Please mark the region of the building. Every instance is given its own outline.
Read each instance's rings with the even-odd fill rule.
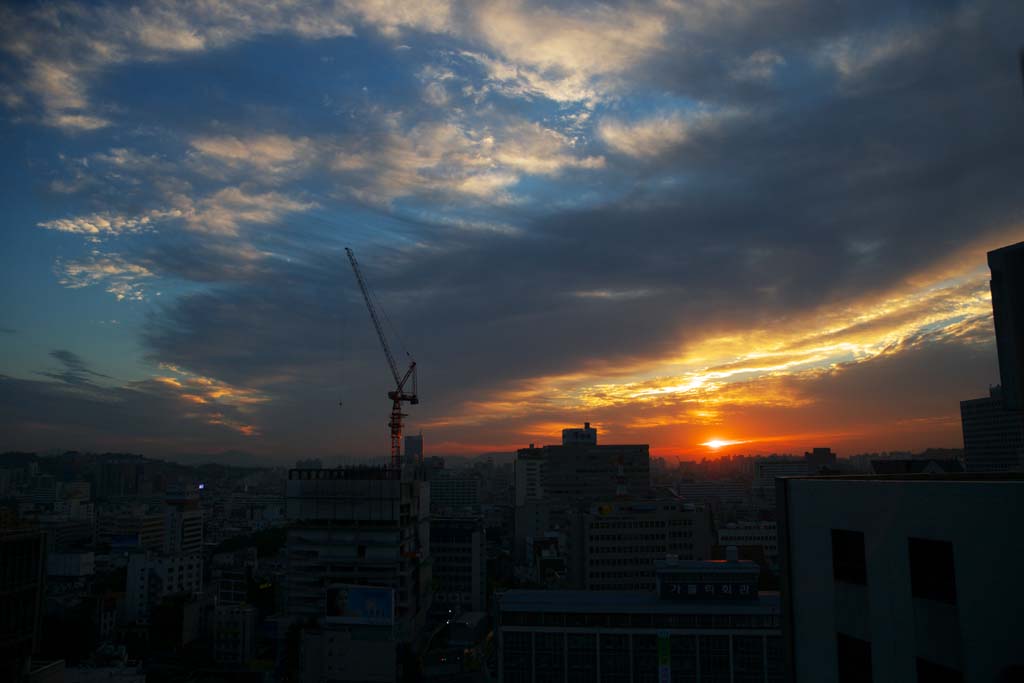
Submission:
[[[700,503],[715,507],[734,507],[750,505],[750,484],[739,480],[723,479],[683,479],[678,482],[675,488],[677,494],[687,502]]]
[[[823,467],[834,467],[836,464],[836,454],[827,447],[818,447],[809,452],[805,452],[804,459],[811,467],[819,469]]]
[[[421,433],[418,435],[406,435],[404,439],[403,463],[415,465],[422,464],[423,460],[423,437]]]
[[[518,450],[515,461],[515,553],[520,562],[524,562],[533,538],[539,538],[552,529],[573,508],[582,502],[612,498],[618,495],[641,497],[647,494],[650,484],[649,446],[645,445],[598,445],[596,430],[586,423],[583,429],[563,429],[563,445],[533,446]]]
[[[991,287],[994,322],[1001,384],[1003,388],[1003,399],[1007,409],[1017,411],[1024,410],[1024,241],[989,252],[987,258],[991,273]]]
[[[471,469],[465,469],[439,470],[430,478],[430,496],[432,510],[440,512],[455,510],[479,511],[481,503],[482,482],[479,473]]]
[[[974,472],[1018,470],[1024,468],[1024,411],[1009,410],[1005,407],[1001,387],[992,387],[989,397],[961,401],[960,405],[964,444],[964,458],[967,470]]]
[[[129,558],[127,570],[124,610],[125,620],[129,623],[145,624],[149,622],[152,610],[166,598],[179,595],[191,596],[201,594],[203,590],[203,560],[200,554],[163,556],[150,553],[134,553]]]
[[[289,522],[285,548],[287,572],[284,586],[285,614],[297,620],[316,620],[317,628],[307,628],[303,641],[303,676],[310,680],[353,680],[352,676],[382,676],[388,681],[402,671],[394,664],[417,650],[431,600],[430,515],[429,484],[411,468],[349,467],[332,469],[290,470],[287,483],[286,511]],[[386,649],[384,660],[364,661],[370,648]],[[392,668],[370,675],[364,668],[375,663],[383,666],[388,659]]]
[[[660,681],[759,683],[780,683],[783,679],[783,651],[780,627],[780,602],[778,594],[758,594],[757,585],[758,567],[754,563],[734,561],[723,562],[666,562],[659,565],[656,589],[646,592],[600,592],[569,590],[514,590],[498,595],[498,680],[508,683],[543,681],[603,681],[653,683]]]
[[[752,486],[752,490],[756,498],[766,507],[774,508],[776,503],[775,499],[776,489],[775,481],[777,477],[804,476],[814,473],[813,467],[807,459],[787,458],[773,458],[756,459],[755,463],[754,480]]]
[[[725,547],[733,546],[738,548],[755,547],[762,549],[765,559],[772,568],[777,568],[779,557],[777,522],[771,521],[741,521],[729,523],[724,527],[718,529],[718,545]]]
[[[258,619],[258,610],[251,605],[225,604],[215,607],[213,625],[213,657],[219,664],[243,665],[255,656],[256,650]]]
[[[786,638],[789,667],[794,683],[824,683],[854,681],[1024,681],[1024,650],[1021,646],[1019,622],[1024,610],[1024,594],[1006,587],[1024,573],[1024,545],[1014,531],[1017,521],[1024,518],[1024,474],[944,474],[789,478],[778,481],[778,505]]]
[[[913,458],[911,459],[880,459],[870,461],[871,474],[934,474],[963,472],[964,468],[957,459],[935,459]]]
[[[479,516],[451,517],[432,516],[430,524],[430,556],[432,560],[433,590],[433,609],[439,613],[483,612],[486,608],[486,538],[483,518]]]
[[[648,497],[644,498],[621,498],[592,503],[578,514],[569,543],[571,562],[570,578],[572,585],[589,590],[604,591],[655,590],[655,564],[671,555],[682,560],[710,560],[713,541],[711,513],[708,509],[673,497]]]
[[[164,551],[166,532],[165,527],[166,523],[164,514],[156,511],[149,511],[141,507],[104,507],[102,514],[98,517],[97,530],[97,542],[116,548],[139,548],[159,552]]]
[[[30,529],[0,529],[0,680],[18,682],[24,680],[31,668],[32,657],[39,635],[42,603],[45,590],[45,541],[43,533]]]
[[[169,494],[165,502],[164,511],[165,528],[164,535],[164,552],[168,554],[177,554],[188,555],[202,552],[203,544],[203,514],[198,496],[192,493]]]

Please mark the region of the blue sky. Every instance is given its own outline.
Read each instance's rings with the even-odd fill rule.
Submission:
[[[662,454],[699,453],[708,439],[737,441],[741,450],[796,450],[826,443],[842,451],[958,445],[957,401],[982,393],[996,378],[983,252],[1023,238],[1020,191],[1024,112],[1017,61],[1024,11],[1007,2],[748,3],[731,0],[589,3],[343,1],[285,4],[224,2],[24,3],[0,8],[0,208],[3,212],[0,386],[5,448],[130,450],[165,456],[240,450],[271,462],[308,454],[372,457],[386,452],[387,372],[342,249],[353,246],[396,329],[420,362],[423,402],[409,419],[438,453],[476,453],[556,438],[558,424],[592,421],[611,439],[650,442]],[[928,391],[886,391],[891,382]]]

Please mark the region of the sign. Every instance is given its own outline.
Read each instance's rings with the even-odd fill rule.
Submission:
[[[336,623],[392,626],[394,619],[394,591],[390,588],[341,584],[328,585],[326,596],[326,621]]]
[[[743,599],[751,599],[757,596],[757,588],[755,583],[747,582],[667,581],[663,579],[661,583],[661,598],[670,600]]]

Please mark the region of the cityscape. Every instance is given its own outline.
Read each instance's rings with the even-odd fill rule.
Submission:
[[[713,0],[571,3],[356,0],[305,3],[195,2],[87,3],[70,0],[0,7],[0,132],[5,180],[0,321],[0,683],[885,683],[1024,683],[1024,597],[1013,585],[1024,570],[1024,294],[1024,6],[982,0],[839,4]]]

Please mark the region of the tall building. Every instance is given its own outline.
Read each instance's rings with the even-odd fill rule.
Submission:
[[[432,604],[435,611],[440,613],[483,612],[486,608],[486,538],[483,518],[479,516],[442,516],[432,515],[430,525],[430,554],[432,562],[433,591]]]
[[[431,599],[430,516],[429,484],[410,468],[347,467],[332,469],[290,470],[287,483],[286,508],[289,523],[286,542],[285,614],[297,620],[316,620],[317,628],[307,630],[303,640],[303,677],[310,680],[351,680],[358,675],[373,680],[388,679],[401,673],[393,664],[418,648]],[[366,670],[374,661],[389,668],[372,673]],[[369,651],[377,652],[376,659],[366,660]]]
[[[620,498],[592,503],[577,514],[570,541],[571,584],[589,590],[604,591],[655,590],[655,564],[671,555],[681,560],[710,560],[713,537],[711,515],[709,509],[672,497],[650,497],[646,498]]]
[[[164,543],[164,552],[168,554],[190,555],[202,552],[203,544],[203,514],[198,496],[190,493],[169,494],[165,500],[164,513],[165,524]]]
[[[768,508],[774,508],[776,503],[775,497],[776,493],[775,478],[793,476],[805,476],[814,472],[813,466],[807,459],[787,458],[773,458],[763,458],[755,460],[755,470],[752,491],[757,501]]]
[[[480,511],[481,499],[482,479],[477,471],[466,468],[448,470],[437,470],[430,480],[430,493],[432,510],[441,512],[456,510]]]
[[[512,590],[498,595],[497,626],[499,680],[505,683],[535,681],[603,681],[653,683],[660,681],[762,683],[780,683],[783,679],[783,650],[780,629],[780,596],[757,593],[758,566],[754,563],[734,560],[711,562],[665,561],[658,566],[657,588],[646,592],[599,592],[572,590]]]
[[[129,558],[127,570],[125,600],[123,608],[125,620],[129,623],[149,623],[153,610],[165,598],[178,595],[191,596],[202,594],[203,588],[203,562],[201,554],[163,556],[150,553],[133,553]]]
[[[423,437],[421,433],[417,435],[406,435],[404,439],[403,463],[415,465],[423,462]]]
[[[1024,467],[1024,411],[1009,410],[1005,407],[1001,387],[992,387],[989,397],[961,401],[960,405],[964,445],[964,458],[967,470],[973,472],[1017,470]]]
[[[780,546],[788,667],[795,683],[832,683],[886,681],[1024,681],[1024,658],[1019,623],[1024,610],[1024,594],[1006,587],[1024,573],[1024,543],[1020,543],[1015,524],[1024,517],[1024,475],[1006,474],[960,474],[809,477],[779,480]]]
[[[43,533],[30,529],[0,529],[0,680],[16,683],[26,679],[39,635],[41,611],[45,588],[45,542]]]
[[[522,562],[532,539],[539,538],[552,527],[552,519],[562,519],[570,510],[587,501],[613,498],[618,495],[641,497],[646,495],[650,487],[649,447],[645,445],[598,445],[596,430],[586,423],[583,429],[563,430],[563,444],[518,449],[515,461],[515,553]]]
[[[1006,408],[1017,411],[1024,410],[1024,242],[988,252],[988,263],[991,273],[991,286],[993,313],[1001,383]]]

